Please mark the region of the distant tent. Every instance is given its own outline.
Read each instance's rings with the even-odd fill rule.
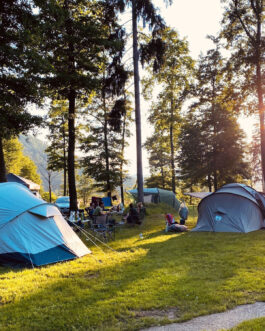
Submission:
[[[12,173],[8,173],[6,177],[7,177],[7,182],[13,182],[21,184],[25,186],[33,193],[37,196],[39,197],[40,185],[35,183],[32,181],[23,177],[16,175]]]
[[[76,258],[90,253],[89,249],[87,248],[67,223],[56,206],[48,203],[38,198],[33,194],[24,186],[19,183],[0,183],[0,264],[9,264],[38,266]]]
[[[180,206],[180,203],[173,192],[171,191],[166,190],[157,188],[144,188],[144,202],[147,203],[164,203],[169,205],[178,210]],[[134,189],[127,192],[131,193],[134,198],[137,199],[138,193],[137,189]]]
[[[265,209],[265,200],[262,194],[259,193],[252,188],[243,184],[232,183],[223,186],[215,192],[208,195],[202,199],[198,206],[198,219],[196,227],[191,231],[202,231],[225,232],[242,232],[244,233],[257,230],[264,227]]]

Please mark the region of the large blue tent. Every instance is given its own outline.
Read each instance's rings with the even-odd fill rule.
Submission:
[[[38,198],[33,194],[23,185],[16,183],[0,183],[0,264],[11,264],[37,266],[73,259],[90,253],[89,250],[67,223],[56,206]]]

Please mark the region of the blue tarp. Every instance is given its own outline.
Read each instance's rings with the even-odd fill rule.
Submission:
[[[102,201],[104,205],[104,207],[108,207],[112,206],[111,198],[109,197],[104,197],[103,196]]]

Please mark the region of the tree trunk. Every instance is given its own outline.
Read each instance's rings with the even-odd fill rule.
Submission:
[[[174,140],[173,133],[173,115],[174,107],[172,99],[171,101],[171,113],[170,130],[170,140],[171,158],[171,173],[172,191],[175,195],[176,191],[175,176],[175,164],[174,149],[174,145],[173,138]]]
[[[214,175],[213,173],[214,179],[214,190],[216,191],[218,189],[218,185],[217,172],[218,171],[214,170]]]
[[[76,181],[75,183],[75,101],[76,95],[75,97],[75,92],[71,87],[69,94],[69,116],[68,120],[69,132],[68,155],[68,184],[69,188],[70,204],[70,209],[71,211],[75,211],[78,209],[77,202]]]
[[[67,177],[67,165],[66,148],[66,137],[65,133],[64,120],[63,123],[63,196],[66,196]]]
[[[51,175],[48,171],[48,182],[49,196],[49,201],[51,204],[52,200],[52,196],[51,181]]]
[[[191,184],[190,188],[190,192],[193,192],[193,188]],[[192,196],[190,196],[190,205],[192,205]]]
[[[104,90],[102,94],[103,100],[104,119],[104,140],[105,158],[106,172],[106,176],[107,188],[106,186],[107,192],[107,196],[111,197],[111,189],[110,176],[109,157],[108,138],[107,114],[106,105],[105,93]]]
[[[138,40],[137,23],[136,0],[132,0],[132,19],[133,41],[133,52],[134,74],[134,78],[135,100],[135,113],[136,133],[136,137],[137,159],[137,175],[138,197],[138,202],[144,202],[143,184],[143,180],[142,157],[142,153],[141,130],[141,121],[140,102],[140,98],[139,65]]]
[[[161,170],[162,184],[162,188],[165,189],[165,181],[164,174],[164,170],[163,166],[161,166]]]
[[[70,78],[68,98],[69,103],[68,118],[69,141],[68,144],[68,181],[70,201],[70,211],[78,211],[77,201],[77,197],[75,177],[75,110],[76,92],[73,86],[72,81],[73,77],[75,73],[75,60],[74,53],[75,49],[72,40],[69,40],[68,47],[68,65]],[[66,21],[66,26],[65,26],[68,36],[72,36],[73,34],[72,21],[70,17],[72,13],[70,12],[69,7],[68,0],[64,0],[64,6],[68,13],[68,18]]]
[[[256,58],[257,62],[256,65],[257,87],[258,101],[258,105],[260,124],[260,134],[261,148],[262,174],[263,174],[262,178],[262,182],[263,192],[265,192],[265,181],[264,183],[265,175],[265,135],[264,116],[264,112],[263,93],[261,66],[261,51],[260,53],[261,45],[261,23],[262,22],[258,21],[257,28],[257,45]]]
[[[121,197],[121,201],[124,207],[124,193],[123,182],[123,178],[121,177],[120,191]]]
[[[124,181],[123,172],[123,163],[124,157],[125,141],[126,123],[126,113],[125,113],[123,121],[122,138],[121,156],[120,171],[120,182],[121,200],[121,201],[124,206],[124,196],[123,179]]]
[[[5,161],[4,157],[3,146],[2,138],[0,135],[0,183],[5,182],[7,182],[6,173]]]
[[[212,192],[212,186],[211,177],[209,174],[207,177],[207,181],[209,192]]]

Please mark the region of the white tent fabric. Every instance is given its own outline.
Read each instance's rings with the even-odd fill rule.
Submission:
[[[17,183],[2,183],[0,186],[0,263],[42,265],[71,259],[85,255],[90,252],[64,219],[57,207],[42,200],[33,195],[25,186]]]
[[[186,195],[197,198],[202,199],[206,197],[211,194],[213,193],[211,192],[191,192],[187,193],[184,193],[184,195]]]
[[[144,196],[144,203],[151,203],[152,201],[152,195],[148,195]]]

